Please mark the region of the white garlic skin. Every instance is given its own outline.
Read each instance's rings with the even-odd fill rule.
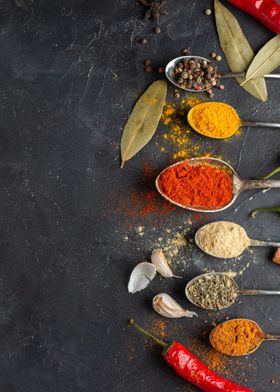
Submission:
[[[176,277],[179,278],[178,276],[174,275],[166,260],[166,259],[162,251],[162,249],[156,249],[152,251],[151,260],[152,264],[154,264],[156,268],[156,271],[161,275],[166,278]]]

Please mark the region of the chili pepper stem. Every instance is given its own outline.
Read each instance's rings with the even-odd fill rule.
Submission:
[[[132,319],[130,319],[129,322],[129,324],[133,326],[140,332],[148,337],[152,339],[157,343],[163,347],[165,348],[169,347],[169,344],[160,339],[159,339],[151,334],[140,326]]]

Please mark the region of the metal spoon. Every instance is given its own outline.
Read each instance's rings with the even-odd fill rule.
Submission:
[[[209,338],[210,342],[210,343],[214,349],[224,354],[232,356],[242,356],[250,354],[256,351],[264,341],[280,341],[280,335],[274,335],[269,333],[263,332],[259,325],[254,321],[253,320],[237,318],[236,319],[228,320],[218,325],[221,325],[226,323],[230,323],[233,321],[237,321],[242,320],[249,321],[255,324],[257,327],[259,331],[261,338],[257,343],[256,346],[249,351],[243,354],[239,355],[224,353],[217,348],[214,343],[213,338],[213,334],[215,330],[218,326],[215,327],[212,331]]]
[[[200,212],[218,212],[224,210],[229,207],[233,204],[237,197],[242,191],[250,189],[268,188],[280,188],[280,180],[263,180],[265,179],[255,180],[241,179],[230,165],[224,161],[216,158],[200,157],[182,161],[180,161],[165,168],[158,176],[155,181],[155,185],[159,193],[167,200],[173,204],[185,209]],[[174,167],[183,163],[184,161],[189,165],[203,165],[207,164],[225,171],[231,176],[233,183],[233,196],[231,201],[226,205],[222,207],[208,209],[204,207],[195,206],[187,206],[177,202],[171,199],[161,190],[159,178],[167,169]]]
[[[246,248],[244,244],[244,248],[242,252],[240,248],[240,254],[233,256],[226,257],[224,254],[223,257],[222,257],[210,252],[210,251],[205,249],[200,242],[199,238],[202,230],[205,230],[205,228],[211,226],[214,222],[207,224],[203,226],[196,232],[195,237],[195,242],[198,247],[205,253],[217,258],[224,258],[222,259],[228,258],[239,257],[244,251],[247,247]],[[252,239],[248,237],[248,239],[250,242],[249,246],[265,246],[280,247],[280,242],[264,241],[253,239]]]
[[[215,102],[204,102],[206,103],[202,103],[195,106],[188,112],[187,119],[190,125],[195,131],[204,136],[216,139],[223,139],[228,138],[232,136],[237,132],[239,128],[235,129],[233,129],[231,133],[226,137],[214,136],[210,136],[206,134],[197,127],[195,125],[193,119],[193,114],[197,109],[200,105],[211,108]],[[240,127],[245,126],[269,127],[276,128],[280,128],[280,123],[274,123],[255,121],[244,120],[240,120]],[[234,108],[227,104],[220,102],[219,101],[219,105],[223,105],[229,107],[236,116],[239,117],[238,114]]]
[[[215,272],[211,273],[202,274],[194,278],[189,282],[188,283],[185,288],[185,294],[188,300],[193,304],[202,309],[211,310],[219,310],[227,308],[232,305],[234,304],[238,295],[280,295],[280,291],[272,290],[249,289],[240,289],[236,283],[233,278],[231,278],[228,274],[224,273]],[[225,276],[230,282],[232,286],[233,288],[234,286],[236,296],[233,296],[232,301],[226,306],[221,307],[217,308],[204,306],[200,305],[193,300],[191,295],[189,291],[190,287],[199,279],[205,277],[211,277],[218,276],[220,275]]]
[[[207,89],[199,90],[191,89],[182,87],[176,80],[174,71],[175,67],[179,62],[190,59],[197,59],[206,60],[210,64],[210,60],[204,57],[200,56],[182,56],[174,59],[169,62],[166,67],[165,72],[167,79],[173,84],[177,87],[183,90],[193,92],[198,92],[207,91]],[[238,77],[245,77],[246,73],[247,72],[234,73],[228,72],[230,73],[219,73],[221,76],[221,78]],[[280,78],[280,74],[270,74],[268,75],[264,75],[265,78],[273,78],[277,79]]]

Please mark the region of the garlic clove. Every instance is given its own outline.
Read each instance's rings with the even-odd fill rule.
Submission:
[[[168,264],[164,255],[162,251],[162,249],[156,249],[152,251],[151,260],[152,264],[155,265],[156,269],[157,272],[164,277],[168,278],[172,277],[181,278],[181,277],[174,275]]]
[[[153,308],[157,313],[165,317],[172,318],[189,317],[198,316],[195,312],[189,311],[182,308],[172,297],[165,293],[160,293],[154,297],[152,302]]]
[[[136,265],[136,266],[131,273],[128,285],[128,289],[129,293],[134,293],[138,291],[142,290],[147,287],[149,283],[153,280],[156,274],[156,269],[154,265],[148,262],[142,262]]]

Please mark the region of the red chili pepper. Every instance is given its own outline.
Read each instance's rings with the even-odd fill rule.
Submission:
[[[280,35],[280,4],[278,4],[276,0],[227,0],[231,3],[242,10],[252,15],[267,27],[271,30]]]
[[[221,377],[212,371],[192,354],[186,347],[179,343],[175,342],[169,344],[155,337],[138,325],[133,319],[128,322],[145,335],[151,338],[164,348],[162,354],[168,364],[183,378],[194,385],[198,387],[205,392],[254,392],[254,390],[240,386],[225,378]]]

